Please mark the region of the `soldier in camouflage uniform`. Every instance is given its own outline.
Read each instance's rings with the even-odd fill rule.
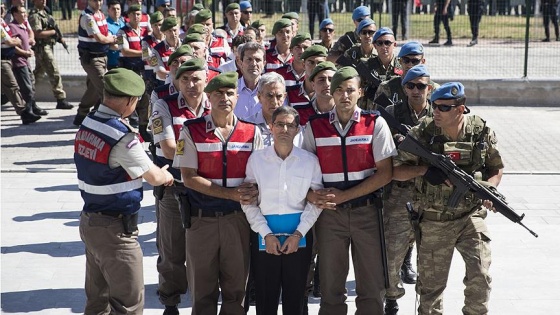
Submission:
[[[373,37],[374,46],[377,52],[375,57],[368,59],[366,63],[369,69],[378,73],[381,80],[385,81],[390,79],[395,76],[401,76],[403,72],[402,68],[397,58],[394,54],[394,49],[397,45],[394,34],[390,28],[383,27],[376,31]]]
[[[38,79],[45,71],[49,79],[53,93],[57,101],[56,109],[71,109],[74,107],[66,101],[66,93],[63,88],[62,80],[53,52],[53,48],[56,43],[57,35],[55,31],[55,22],[52,16],[47,13],[45,9],[46,0],[34,0],[34,8],[30,11],[28,20],[35,36],[36,42],[34,49],[36,60],[36,67],[33,75]]]
[[[360,41],[357,31],[350,31],[341,36],[338,40],[329,51],[329,54],[327,60],[336,63],[336,60],[347,50],[352,47],[355,43],[359,43]],[[370,11],[368,7],[364,6],[360,6],[353,10],[352,18],[354,23],[357,29],[360,22],[365,19],[370,17]]]
[[[375,95],[375,100],[383,93],[394,104],[406,101],[406,95],[402,83],[402,79],[406,74],[408,70],[417,65],[426,63],[425,62],[423,45],[418,42],[413,41],[404,44],[398,54],[399,62],[403,72],[401,76],[396,76],[380,84]],[[430,84],[432,87],[432,91],[439,87],[438,84],[430,80]],[[385,107],[387,105],[375,103],[376,105]]]
[[[394,181],[388,185],[384,191],[384,218],[388,265],[389,283],[385,296],[385,315],[396,315],[399,309],[397,300],[406,294],[402,283],[412,284],[416,283],[416,274],[413,269],[411,262],[414,238],[414,232],[405,207],[406,202],[412,201],[414,181]],[[407,101],[388,106],[386,109],[388,113],[395,117],[398,122],[407,126],[411,127],[419,124],[420,119],[432,116],[432,108],[428,98],[432,88],[429,84],[430,80],[430,75],[425,65],[418,65],[410,69],[402,79],[402,88],[409,97]],[[403,136],[399,134],[397,130],[391,130],[394,138],[399,139]]]
[[[401,181],[414,179],[415,203],[420,216],[418,244],[418,267],[419,275],[416,290],[420,297],[419,314],[443,314],[443,292],[446,285],[454,249],[458,250],[465,262],[466,274],[463,281],[465,285],[465,304],[462,310],[463,314],[487,314],[491,282],[489,271],[491,261],[490,238],[484,219],[492,205],[491,201],[478,199],[474,194],[467,192],[456,208],[448,208],[447,203],[453,188],[442,171],[411,154],[401,151],[394,161],[394,179]],[[497,140],[494,133],[479,116],[472,115],[466,116],[470,111],[465,105],[466,99],[463,85],[457,82],[445,83],[432,94],[433,118],[424,119],[419,125],[410,130],[408,136],[412,136],[434,152],[448,155],[463,170],[488,187],[495,187],[500,183],[503,172],[503,163],[497,147]]]
[[[344,52],[344,56],[352,60],[357,61],[367,62],[367,60],[376,56],[377,56],[377,52],[374,47],[372,39],[377,29],[375,22],[371,19],[368,18],[363,20],[359,24],[356,30],[360,41],[350,48]]]

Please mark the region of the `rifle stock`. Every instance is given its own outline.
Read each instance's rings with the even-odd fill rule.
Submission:
[[[447,156],[441,154],[437,154],[427,149],[415,139],[408,135],[403,142],[399,145],[398,149],[414,154],[428,161],[433,166],[437,167],[445,173],[450,181],[455,187],[454,191],[450,197],[447,205],[452,208],[456,207],[464,195],[469,191],[473,192],[477,197],[483,200],[491,200],[494,208],[511,221],[519,224],[531,233],[535,237],[539,236],[521,222],[525,214],[520,215],[515,212],[507,203],[504,196],[497,192],[490,190],[476,181],[474,178],[456,166],[454,162]]]
[[[67,52],[69,54],[68,46],[63,40],[62,32],[60,30],[58,26],[54,20],[50,15],[48,21],[48,22],[52,27],[56,34],[56,42],[61,43],[64,48]]]

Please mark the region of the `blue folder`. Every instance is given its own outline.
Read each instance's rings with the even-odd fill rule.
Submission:
[[[293,213],[295,214],[271,215],[265,215],[265,218],[270,229],[271,229],[272,233],[276,235],[282,245],[289,236],[294,233],[300,223],[301,213]],[[266,247],[264,238],[260,234],[258,235],[259,243],[259,251],[265,251]],[[306,239],[304,235],[299,242],[299,247],[306,247]]]

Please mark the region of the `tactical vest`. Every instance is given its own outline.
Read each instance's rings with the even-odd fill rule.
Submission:
[[[109,45],[100,43],[96,41],[93,35],[89,36],[87,32],[79,23],[78,32],[78,48],[87,51],[91,53],[101,53],[106,54],[108,50]],[[107,23],[105,17],[100,10],[96,16],[88,7],[80,14],[83,16],[88,15],[92,15],[98,27],[101,34],[105,36],[109,35]]]
[[[253,150],[253,143],[257,126],[253,124],[238,120],[233,131],[224,144],[214,133],[214,131],[206,132],[206,121],[204,117],[195,119],[187,120],[184,125],[189,131],[197,150],[198,164],[197,174],[211,181],[215,184],[224,187],[238,187],[243,181],[246,176],[245,172],[248,159]],[[212,197],[198,192],[194,190],[189,190],[189,194],[191,205],[193,209],[202,209],[210,211],[241,210],[240,202],[220,198]]]
[[[394,103],[392,104],[397,104],[397,103],[402,101],[403,102],[407,100],[407,97],[404,91],[404,89],[402,85],[402,77],[400,76],[399,76],[391,78],[387,83],[388,87],[391,94],[386,96]]]
[[[141,37],[144,37],[150,34],[150,28],[149,15],[145,13],[142,13],[142,15],[141,19],[139,23],[139,27],[141,28]],[[124,16],[124,22],[128,24],[130,20],[128,17],[129,16]]]
[[[1,45],[1,59],[4,60],[11,60],[11,59],[15,54],[15,47],[12,47],[3,43]],[[10,28],[6,22],[2,19],[1,22],[2,27],[9,37],[10,39],[13,35],[12,32]],[[7,35],[5,34],[1,34],[2,38],[3,38]]]
[[[226,55],[226,51],[224,46],[226,41],[224,37],[220,36],[213,35],[211,40],[210,45],[209,51],[211,56],[216,56],[224,60],[226,60],[228,56]]]
[[[28,22],[33,20],[34,19],[36,20],[35,25],[40,25],[41,30],[46,30],[48,26],[47,23],[48,25],[49,14],[43,9],[44,10],[39,10],[36,8],[34,8],[30,10],[29,15]],[[36,46],[39,46],[54,45],[56,42],[55,38],[51,37],[47,37],[49,38],[36,38]],[[37,15],[34,17],[32,16]]]
[[[192,119],[197,118],[187,107],[179,108],[178,99],[179,93],[175,93],[164,98],[163,99],[167,105],[172,118],[172,121],[175,140],[178,140],[182,128],[185,121]],[[164,157],[163,152],[160,148],[156,148],[156,166],[162,167],[165,165],[169,165],[168,171],[173,175],[176,180],[182,181],[181,176],[180,170],[172,167],[174,161]],[[210,112],[210,105],[208,101],[207,101],[201,105],[205,107],[202,116],[207,116]]]
[[[352,125],[345,136],[340,135],[338,131],[331,122],[330,115],[334,115],[334,111],[329,113],[315,115],[310,118],[310,123],[315,140],[316,146],[316,154],[319,159],[320,164],[323,175],[323,181],[325,188],[334,187],[338,189],[345,190],[349,189],[359,184],[374,173],[376,169],[372,145],[374,128],[377,115],[372,112],[362,111],[359,123],[351,121]],[[374,196],[369,194],[346,202],[351,203],[362,201]]]
[[[395,104],[394,108],[394,112],[393,116],[394,116],[396,120],[402,124],[413,127],[419,123],[415,122],[412,117],[413,114],[410,107],[407,102],[400,102]],[[430,102],[426,108],[427,114],[423,117],[433,117],[433,110]]]
[[[278,53],[276,47],[275,47],[266,51],[265,60],[266,64],[265,65],[265,72],[270,72],[275,71],[280,68],[285,66],[291,64],[293,60],[293,56],[288,60],[286,62],[282,62],[278,57]]]
[[[163,99],[168,96],[172,94],[174,94],[178,92],[172,83],[168,83],[161,86],[157,87],[153,90],[157,95],[158,100],[159,99]]]
[[[170,55],[174,52],[165,40],[161,42],[154,46],[154,50],[158,52],[163,62],[164,66],[167,71],[169,71],[168,60]]]
[[[228,24],[225,25],[219,28],[224,30],[225,31],[227,35],[226,40],[230,47],[231,49],[232,45],[232,42],[235,37],[239,36],[244,34],[244,27],[241,27],[241,28],[238,33],[234,36],[231,34],[231,30]]]
[[[210,66],[208,66],[207,73],[207,82],[209,82],[215,77],[221,73],[221,71],[217,68]]]
[[[141,36],[132,29],[129,24],[122,28],[127,40],[129,44],[129,49],[138,51],[142,51]],[[135,71],[141,71],[144,67],[144,63],[141,57],[127,57],[123,56],[122,51],[119,53],[121,64],[122,62],[122,67]],[[119,37],[119,42],[122,43],[123,39]]]
[[[117,143],[131,131],[116,118],[100,118],[91,113],[86,117],[76,135],[74,147],[74,158],[77,168],[79,188],[85,204],[82,211],[91,212],[113,212],[123,214],[134,214],[140,209],[140,203],[143,197],[142,178],[131,179],[123,167],[110,168],[109,161],[110,152]]]
[[[420,141],[428,144],[428,148],[435,153],[442,154],[449,156],[456,165],[468,174],[474,176],[476,172],[484,172],[486,154],[488,146],[487,140],[488,134],[488,129],[486,126],[486,122],[476,115],[465,116],[465,133],[461,141],[453,142],[447,140],[440,128],[436,127],[432,118],[426,118],[421,124],[421,128]],[[449,187],[445,185],[439,185],[435,186],[430,184],[421,177],[416,177],[415,181],[416,191],[415,199],[431,211],[444,213],[448,211],[452,212],[456,215],[470,212],[473,208],[478,207],[482,204],[481,200],[472,193],[467,191],[464,198],[455,209],[446,207],[448,200],[453,191],[453,187]],[[421,162],[425,165],[429,163],[426,161]]]
[[[296,109],[299,115],[300,119],[300,124],[301,126],[305,126],[309,120],[311,116],[315,115],[317,114],[312,104],[312,101],[310,101],[305,105],[294,105],[293,108]]]
[[[294,73],[293,66],[290,64],[280,68],[275,71],[283,77],[285,81],[285,83],[288,101],[291,107],[302,105],[305,105],[309,103],[309,98],[303,90],[303,86],[305,79],[305,74],[298,79]]]

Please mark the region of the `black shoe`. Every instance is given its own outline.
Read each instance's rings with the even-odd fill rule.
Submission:
[[[439,39],[440,38],[436,37],[434,39],[427,43],[430,44],[439,44]]]
[[[408,250],[405,257],[404,261],[401,267],[401,273],[400,271],[401,279],[402,281],[407,284],[415,284],[417,279],[417,275],[412,266],[411,259],[413,247],[411,246]]]
[[[8,97],[4,94],[2,92],[1,97],[1,105],[3,105],[9,102],[9,101]]]
[[[467,47],[471,47],[478,44],[478,40],[476,39],[472,39],[474,40],[471,40],[469,44],[468,43]]]
[[[450,39],[449,39],[442,45],[447,46],[453,46],[452,40]]]
[[[35,115],[44,116],[48,115],[48,112],[45,110],[41,108],[37,105],[35,101],[32,101],[32,110]]]
[[[26,111],[25,111],[21,113],[22,124],[27,125],[35,122],[42,118],[40,117],[42,116],[37,115],[32,112]]]
[[[73,124],[76,126],[80,126],[85,118],[86,118],[86,116],[79,114],[77,114],[74,119]]]
[[[398,313],[399,307],[397,301],[392,299],[386,299],[385,303],[384,314],[387,315],[397,315]]]
[[[550,38],[546,38],[541,41],[543,42],[550,42]]]
[[[57,102],[56,109],[64,109],[62,110],[72,109],[74,106],[70,104],[65,100],[67,99],[58,99]]]
[[[175,305],[173,306],[165,306],[165,310],[163,314],[164,315],[179,315],[179,311],[177,306]]]

